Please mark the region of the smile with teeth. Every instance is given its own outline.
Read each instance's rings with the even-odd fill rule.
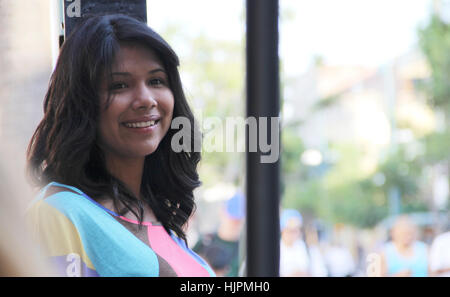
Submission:
[[[151,121],[142,122],[130,123],[124,123],[125,126],[129,128],[145,128],[150,127],[156,125],[158,121],[153,120]]]

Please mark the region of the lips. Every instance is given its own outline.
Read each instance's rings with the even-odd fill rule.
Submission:
[[[156,115],[151,115],[153,116],[142,117],[129,120],[123,122],[122,124],[128,128],[146,128],[154,126],[159,123],[160,117]]]
[[[127,123],[124,123],[125,126],[129,128],[144,128],[153,126],[158,122],[156,121],[148,121],[146,122]]]

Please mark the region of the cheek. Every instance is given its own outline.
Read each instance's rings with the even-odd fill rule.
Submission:
[[[172,115],[173,113],[174,106],[175,100],[172,92],[168,90],[164,97],[164,99],[162,103],[164,106],[165,111],[169,116],[169,114]]]
[[[173,118],[174,104],[175,104],[173,96],[171,92],[170,95],[166,96],[160,103],[160,106],[164,113],[166,117],[166,120],[170,127],[170,124]]]
[[[105,136],[109,133],[106,133],[107,131],[111,129],[112,123],[111,125],[112,119],[111,121],[111,116],[108,112],[104,112],[100,114],[99,119],[99,129],[102,136]]]
[[[109,122],[106,116],[102,114],[99,118],[98,131],[97,129],[98,139],[99,143],[101,147],[106,148],[108,148],[112,146],[113,140],[110,125],[108,124]]]
[[[98,126],[98,130],[99,140],[105,144],[109,144],[114,141],[115,137],[119,132],[119,115],[117,111],[119,108],[112,103],[107,109],[100,112]]]

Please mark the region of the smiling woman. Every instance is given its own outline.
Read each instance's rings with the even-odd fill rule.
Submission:
[[[193,190],[200,185],[197,170],[200,152],[174,152],[170,146],[172,137],[178,130],[170,128],[173,117],[186,117],[195,129],[194,118],[184,96],[177,67],[179,63],[177,56],[165,41],[145,24],[123,15],[92,16],[84,20],[65,42],[61,50],[44,102],[44,117],[32,137],[28,151],[28,164],[30,173],[36,183],[42,190],[30,209],[29,213],[36,234],[61,274],[76,276],[206,276],[214,274],[205,262],[188,248],[183,227],[195,208]],[[192,130],[193,138],[200,134]],[[193,145],[200,140],[194,139]]]

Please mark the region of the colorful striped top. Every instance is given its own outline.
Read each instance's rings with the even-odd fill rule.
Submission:
[[[184,244],[186,243],[173,233],[168,234],[162,225],[148,222],[144,222],[140,229],[138,222],[119,215],[99,204],[77,188],[53,182],[42,189],[38,196],[32,203],[28,211],[33,230],[60,276],[178,276],[183,277],[198,276],[216,276],[207,263]],[[68,189],[45,197],[47,189],[52,186]]]

